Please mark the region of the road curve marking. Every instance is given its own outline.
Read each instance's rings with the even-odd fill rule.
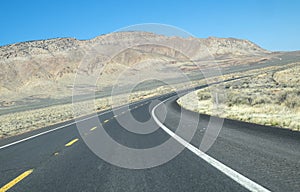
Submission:
[[[96,127],[94,127],[89,130],[91,131],[93,131],[98,128]]]
[[[33,172],[33,169],[29,169],[31,170],[28,170],[23,173],[8,183],[2,187],[0,188],[0,192],[5,192],[11,188],[19,182],[28,176]]]
[[[154,112],[156,108],[160,105],[165,101],[173,97],[171,97],[161,102],[152,109],[151,114],[153,118],[157,125],[161,127],[164,131],[192,152],[205,161],[226,175],[233,180],[247,189],[253,192],[269,192],[271,191],[258,184],[241,174],[227,166],[210,156],[200,150],[179,136],[177,135],[167,127],[161,122],[159,121]]]
[[[64,145],[67,147],[71,146],[72,145],[78,141],[80,139],[77,138],[72,140],[66,144]]]

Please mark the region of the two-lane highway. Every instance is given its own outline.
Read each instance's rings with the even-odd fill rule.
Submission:
[[[94,154],[85,144],[83,138],[93,137],[102,128],[92,123],[93,118],[98,118],[108,135],[122,145],[137,149],[145,149],[157,146],[172,138],[178,145],[182,145],[156,123],[151,117],[154,106],[150,103],[154,98],[131,104],[129,111],[126,107],[117,109],[115,114],[110,110],[99,114],[99,116],[82,119],[88,126],[79,128],[84,133],[81,138],[75,123],[71,121],[30,133],[1,141],[0,158],[0,191],[49,191],[249,191],[244,185],[231,178],[215,166],[193,152],[190,148],[186,148],[173,159],[157,167],[137,170],[118,167],[103,160]],[[215,143],[207,153],[208,156],[260,186],[262,189],[274,191],[300,191],[299,177],[300,137],[298,133],[234,121],[226,120],[224,125]],[[193,121],[197,114],[180,109],[175,101],[176,97],[169,99],[172,95],[161,96],[160,101],[165,101],[166,113],[162,113],[161,109],[157,108],[155,114],[159,120],[163,121],[163,116],[166,115],[165,120],[161,123],[174,132],[178,124],[179,114],[182,112],[190,114],[191,119],[185,122],[189,127],[189,121]],[[139,122],[149,121],[149,128],[157,129],[153,133],[145,134],[136,134],[124,129],[117,119],[127,121],[129,113]],[[208,116],[201,115],[198,128],[191,142],[192,146],[198,147],[208,122]],[[117,152],[109,146],[111,157],[118,157]],[[148,127],[139,127],[143,130]],[[46,130],[46,134],[40,134]],[[34,138],[26,140],[30,136]]]

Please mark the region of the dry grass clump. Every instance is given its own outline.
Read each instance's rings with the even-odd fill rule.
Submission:
[[[300,74],[300,66],[299,64],[287,69],[282,69],[275,71],[262,73],[258,75],[229,82],[225,84],[224,94],[226,98],[223,103],[220,103],[222,113],[218,114],[220,116],[233,119],[255,123],[280,127],[293,129],[294,130],[300,130],[300,78],[298,74]],[[216,114],[213,107],[216,102],[215,93],[212,88],[206,89],[196,91],[196,94],[188,94],[178,100],[178,103],[185,108],[196,112],[214,115]]]

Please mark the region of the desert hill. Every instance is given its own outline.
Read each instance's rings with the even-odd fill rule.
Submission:
[[[184,73],[189,74],[199,70],[193,63],[203,63],[203,68],[207,67],[205,64],[207,60],[213,60],[222,67],[245,65],[262,62],[278,58],[281,53],[272,53],[247,40],[231,38],[218,38],[214,37],[204,38],[195,38],[191,37],[187,38],[165,36],[152,33],[142,32],[118,32],[99,36],[89,40],[79,40],[72,38],[62,38],[24,42],[0,47],[0,104],[2,108],[21,104],[24,100],[33,102],[37,99],[57,99],[67,97],[72,95],[72,89],[76,73],[87,75],[86,81],[82,84],[89,84],[89,77],[99,76],[99,81],[95,84],[88,85],[100,91],[105,88],[113,85],[112,79],[116,79],[125,70],[129,71],[126,79],[122,83],[125,85],[132,82],[137,74],[147,76],[150,69],[155,70],[158,75],[160,74],[165,78],[177,78],[172,73],[172,68],[178,68]],[[85,67],[78,67],[88,59],[90,63]],[[188,56],[177,50],[182,48],[188,51]],[[100,67],[104,67],[100,74],[98,69]],[[110,62],[106,62],[108,56]],[[96,53],[91,56],[92,51]],[[119,49],[123,47],[127,49]]]

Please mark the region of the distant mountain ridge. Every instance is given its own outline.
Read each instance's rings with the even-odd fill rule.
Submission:
[[[187,47],[193,60],[204,60],[211,56],[222,66],[234,65],[238,65],[270,59],[272,57],[272,53],[247,40],[231,38],[218,38],[214,37],[204,38],[196,38],[192,37],[186,38],[164,36],[146,32],[119,32],[99,36],[89,40],[79,40],[72,38],[59,38],[55,39],[31,41],[3,46],[0,47],[0,103],[23,98],[42,97],[49,98],[64,97],[70,95],[72,91],[71,89],[76,72],[83,72],[91,75],[95,75],[95,64],[91,64],[88,68],[83,71],[78,71],[78,67],[85,56],[86,52],[95,46],[99,46],[104,56],[106,52],[112,52],[122,44],[134,44],[139,41],[151,42],[153,39],[157,42],[161,42],[179,47]],[[107,86],[111,85],[111,78],[117,77],[120,72],[128,66],[132,66],[141,62],[154,62],[154,60],[158,62],[157,71],[168,77],[167,71],[171,67],[176,66],[184,72],[189,73],[196,69],[190,65],[187,65],[188,59],[183,56],[183,54],[171,48],[153,44],[148,44],[129,48],[118,54],[109,64],[101,74],[101,81],[97,86],[101,88]],[[136,68],[131,74],[141,73]],[[170,77],[173,75],[169,73]]]
[[[111,34],[99,36],[90,40],[78,40],[74,38],[56,38],[45,40],[37,40],[18,43],[2,46],[0,46],[0,56],[1,60],[6,58],[7,59],[17,57],[23,57],[32,56],[40,54],[49,54],[58,52],[74,50],[82,48],[85,46],[92,46],[93,43],[98,43],[102,40],[104,36],[106,41],[103,45],[111,43],[111,44],[115,43],[116,39],[119,40],[123,37],[123,41],[129,41],[135,38],[136,33],[140,36],[151,38],[157,38],[173,40],[177,39],[183,41],[188,39],[185,38],[164,36],[151,33],[143,32],[120,32],[116,33]],[[190,38],[187,40],[197,40],[199,41],[209,48],[212,54],[223,54],[227,53],[236,54],[269,53],[271,52],[264,49],[250,41],[233,38],[225,38],[210,37],[206,38]],[[119,34],[123,34],[123,36],[119,37]],[[108,35],[111,38],[107,38]]]

